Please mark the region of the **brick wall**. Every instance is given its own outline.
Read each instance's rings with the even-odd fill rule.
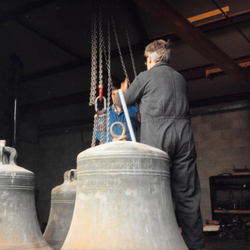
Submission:
[[[250,109],[246,109],[244,110],[237,110],[220,113],[206,114],[192,117],[192,123],[197,153],[197,165],[200,178],[202,193],[201,208],[204,222],[207,219],[212,219],[211,212],[210,198],[209,177],[224,173],[233,173],[233,165],[237,168],[245,168],[245,164],[250,169]]]
[[[37,177],[36,182],[36,186],[39,191],[38,204],[38,214],[40,226],[44,231],[44,224],[48,221],[51,203],[51,190],[57,186],[63,184],[64,180],[64,173],[68,170],[77,168],[76,161],[78,154],[91,146],[91,141],[92,131],[87,130],[85,131],[72,131],[67,133],[44,136],[39,138],[39,146],[38,169],[36,173]]]

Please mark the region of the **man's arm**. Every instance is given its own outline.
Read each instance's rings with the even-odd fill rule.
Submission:
[[[140,83],[140,75],[137,76],[131,84],[129,88],[128,89],[128,84],[126,80],[122,83],[121,82],[121,87],[122,91],[127,91],[125,92],[124,93],[124,98],[127,105],[128,106],[134,106],[136,102],[139,102],[142,95],[144,86],[141,84]],[[121,101],[119,95],[117,95],[117,103],[119,107],[122,107]]]
[[[125,79],[121,84],[121,90],[124,92],[126,92],[128,88],[129,83],[128,85],[128,80],[126,77]]]
[[[140,125],[140,120],[138,116],[138,112],[139,112],[137,108],[138,107],[131,106],[129,108],[128,106],[128,111],[131,121],[132,125],[136,127],[139,127]]]

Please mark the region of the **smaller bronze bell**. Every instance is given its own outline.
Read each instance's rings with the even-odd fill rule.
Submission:
[[[52,250],[44,239],[41,232],[38,222],[35,206],[34,183],[34,173],[16,165],[15,161],[16,155],[16,150],[13,148],[5,147],[5,141],[0,139],[0,215],[0,250],[23,250],[21,249],[30,250]]]
[[[49,218],[48,223],[43,236],[49,245],[55,250],[61,249],[66,237],[71,223],[75,202],[76,191],[77,183],[76,169],[72,169],[64,172],[64,183],[52,189],[51,194],[51,205]]]

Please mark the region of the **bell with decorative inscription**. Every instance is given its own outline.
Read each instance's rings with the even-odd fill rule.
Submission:
[[[79,154],[77,158],[77,188],[76,201],[72,221],[68,234],[62,247],[62,250],[116,250],[120,249],[133,250],[145,249],[156,250],[187,250],[176,221],[172,202],[170,186],[170,171],[169,173],[170,161],[169,156],[161,150],[144,144],[127,141],[117,141],[108,143],[87,149]]]
[[[60,250],[64,242],[68,232],[72,218],[75,203],[77,178],[76,169],[72,169],[64,172],[64,183],[52,189],[51,194],[51,205],[49,218],[48,223],[43,236],[49,245],[55,250]]]
[[[13,148],[5,147],[5,141],[0,140],[0,250],[23,250],[21,249],[29,250],[53,250],[46,242],[43,237],[38,223],[35,205],[34,182],[34,173],[16,165],[15,161],[16,155],[16,150]]]

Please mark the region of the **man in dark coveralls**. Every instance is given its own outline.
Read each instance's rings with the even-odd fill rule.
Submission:
[[[135,105],[136,101],[138,103],[141,117],[141,143],[149,145],[161,149],[169,154],[172,163],[171,172],[171,186],[172,194],[176,207],[176,212],[182,231],[182,235],[186,244],[189,249],[204,249],[204,240],[202,219],[200,209],[200,184],[196,164],[196,151],[193,136],[189,112],[189,108],[187,95],[188,89],[185,79],[176,71],[168,65],[171,53],[170,43],[163,40],[158,40],[149,44],[145,49],[145,53],[147,70],[139,74],[134,80],[129,88],[126,82],[122,84],[121,88],[124,93],[125,100],[128,106]],[[121,108],[121,102],[118,94],[117,102]]]

